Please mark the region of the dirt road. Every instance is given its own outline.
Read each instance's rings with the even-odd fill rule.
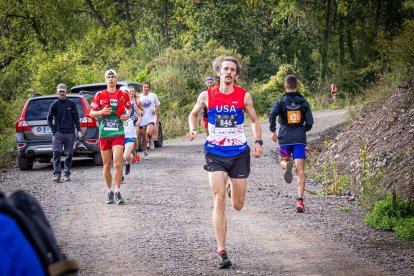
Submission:
[[[191,143],[183,139],[168,140],[163,148],[158,148],[150,155],[150,159],[132,165],[131,172],[126,178],[121,190],[126,202],[125,206],[105,205],[106,189],[102,181],[101,167],[95,167],[85,160],[75,160],[71,183],[54,184],[51,180],[52,174],[51,165],[37,165],[33,171],[20,172],[16,169],[3,171],[0,176],[0,189],[8,193],[18,189],[30,191],[40,200],[53,227],[58,241],[69,257],[81,261],[81,275],[196,275],[222,275],[223,271],[218,270],[215,243],[211,223],[212,197],[207,180],[207,173],[203,170],[204,158],[202,145],[206,136],[200,135],[196,141]],[[325,200],[317,196],[306,195],[306,213],[298,215],[295,211],[296,188],[294,184],[289,185],[284,182],[282,172],[276,164],[275,155],[275,144],[270,141],[268,124],[262,123],[265,157],[252,160],[252,170],[244,209],[239,212],[233,210],[227,200],[228,230],[227,248],[234,266],[223,274],[274,275],[380,275],[388,269],[375,264],[376,260],[360,254],[345,242],[335,241],[329,217],[343,215],[336,208],[347,203],[340,199]],[[346,120],[346,110],[315,112],[315,125],[311,137],[320,131]],[[247,133],[250,145],[253,139],[249,126]]]

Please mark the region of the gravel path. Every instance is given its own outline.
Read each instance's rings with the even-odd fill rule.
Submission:
[[[7,193],[20,189],[30,191],[41,203],[54,229],[58,242],[70,258],[78,259],[81,264],[81,275],[213,275],[232,274],[265,275],[316,275],[411,275],[414,270],[414,247],[412,243],[402,241],[387,232],[376,231],[362,224],[363,212],[355,203],[339,197],[322,197],[305,194],[306,213],[298,215],[295,211],[296,188],[294,184],[286,184],[275,157],[276,145],[269,138],[268,124],[263,122],[264,158],[252,160],[252,172],[248,182],[248,190],[244,209],[239,212],[234,211],[227,200],[228,231],[227,246],[234,267],[223,272],[218,269],[214,237],[211,223],[212,197],[207,178],[207,173],[203,170],[204,158],[202,145],[206,136],[200,135],[196,141],[191,143],[182,138],[166,141],[164,147],[158,148],[150,155],[151,159],[134,164],[121,189],[126,205],[105,205],[106,190],[102,181],[101,168],[92,166],[90,160],[75,160],[71,182],[56,184],[51,181],[52,173],[51,165],[39,164],[30,172],[21,172],[16,168],[0,172],[0,189]],[[319,132],[347,120],[346,110],[338,109],[330,111],[315,112],[315,125],[310,134],[310,139],[316,139]],[[308,190],[320,189],[318,184],[310,182],[306,185]],[[249,126],[246,132],[251,145],[253,138]],[[340,212],[338,207],[350,207],[351,212]]]

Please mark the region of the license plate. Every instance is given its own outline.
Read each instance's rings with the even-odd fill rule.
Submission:
[[[38,135],[46,134],[50,134],[52,133],[49,126],[36,126],[32,128],[33,132]]]

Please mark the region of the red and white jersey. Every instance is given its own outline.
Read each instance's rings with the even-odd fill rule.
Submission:
[[[206,151],[215,154],[222,156],[235,156],[247,150],[247,140],[244,131],[244,100],[246,91],[238,86],[234,85],[234,91],[229,94],[224,94],[219,91],[219,85],[208,89],[208,125],[209,135],[205,144]]]

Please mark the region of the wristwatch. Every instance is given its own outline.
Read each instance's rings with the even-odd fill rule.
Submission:
[[[258,143],[259,145],[263,145],[263,140],[255,140],[254,144],[255,143]]]

